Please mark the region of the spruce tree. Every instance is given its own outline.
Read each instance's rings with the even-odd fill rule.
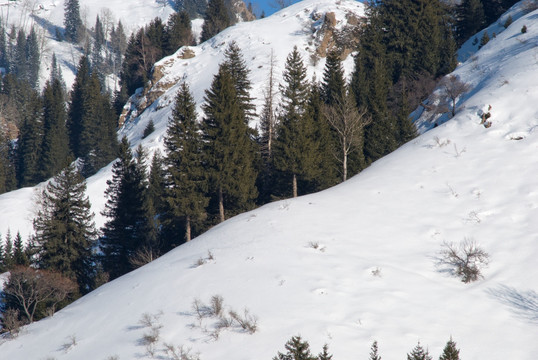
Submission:
[[[461,44],[484,27],[485,23],[485,17],[483,5],[481,0],[463,0],[457,10],[458,15],[457,16],[458,20],[457,25],[457,37],[459,44]]]
[[[244,121],[248,127],[248,122],[255,114],[255,105],[252,103],[253,99],[250,95],[250,93],[252,86],[249,76],[250,70],[248,69],[242,54],[241,50],[235,41],[231,41],[225,51],[225,59],[223,64],[231,75],[233,80],[236,93],[242,112],[245,116]]]
[[[204,22],[202,28],[201,38],[200,42],[205,42],[228,27],[234,23],[231,18],[223,0],[209,0],[206,12],[204,18]]]
[[[423,348],[420,343],[419,341],[418,343],[408,355],[407,353],[407,360],[432,360],[432,358],[429,354],[428,350]]]
[[[332,50],[327,54],[325,67],[323,75],[321,94],[324,102],[329,105],[334,104],[337,100],[341,99],[344,93],[346,84],[345,82],[343,66],[338,53],[336,50]]]
[[[76,43],[80,40],[82,29],[82,23],[80,15],[80,6],[78,0],[66,0],[65,4],[64,15],[65,36],[66,40]]]
[[[5,239],[5,242],[3,248],[3,266],[5,270],[9,270],[13,268],[15,266],[14,251],[13,246],[14,248],[13,241],[11,235],[10,229],[8,229]]]
[[[165,187],[164,176],[164,160],[159,150],[156,150],[153,155],[150,167],[150,170],[148,178],[148,195],[153,207],[157,215],[161,213],[163,209],[164,185]]]
[[[205,160],[210,178],[210,188],[218,209],[218,217],[221,222],[225,220],[225,207],[229,213],[234,214],[251,209],[253,205],[253,201],[257,196],[257,190],[255,186],[256,173],[255,164],[257,153],[244,120],[246,116],[235,89],[235,82],[227,67],[221,64],[219,71],[214,77],[210,89],[206,90],[205,103],[203,107],[205,115],[202,124]]]
[[[23,29],[20,29],[17,33],[17,37],[16,44],[14,50],[13,59],[11,64],[12,66],[11,72],[15,74],[20,80],[28,82],[30,85],[29,79],[27,57],[27,49],[26,42],[27,40],[26,35]]]
[[[332,356],[328,351],[328,346],[326,343],[323,347],[322,352],[318,355],[317,360],[332,360]]]
[[[27,37],[26,42],[26,46],[27,80],[31,87],[37,90],[39,89],[39,80],[40,56],[40,52],[37,34],[34,27],[32,27],[30,33]]]
[[[8,51],[7,41],[6,36],[6,32],[4,26],[4,25],[0,19],[0,68],[3,68],[7,70],[9,68]]]
[[[42,158],[43,125],[42,121],[43,107],[41,97],[32,89],[26,88],[23,86],[21,95],[23,98],[20,104],[25,107],[21,109],[22,120],[17,145],[17,182],[19,187],[34,185],[45,179],[40,175],[40,162]]]
[[[31,263],[26,253],[20,232],[17,232],[14,243],[13,257],[14,265],[19,266],[27,266]]]
[[[67,124],[69,137],[69,142],[71,151],[76,159],[84,155],[84,149],[81,148],[81,138],[84,127],[83,126],[84,103],[87,96],[87,87],[90,77],[90,69],[87,57],[82,56],[80,60],[70,96],[71,99],[68,111],[68,120]]]
[[[147,177],[143,153],[135,159],[130,149],[130,145],[126,137],[123,137],[119,147],[118,160],[112,165],[112,179],[107,181],[107,187],[105,194],[107,201],[102,215],[108,219],[103,228],[100,244],[103,255],[103,268],[109,274],[110,279],[114,279],[136,268],[133,261],[142,251],[156,252],[157,246],[155,239],[152,235],[153,230],[151,217],[152,213],[148,206],[147,191]]]
[[[37,216],[34,220],[34,238],[39,250],[37,258],[37,265],[43,269],[59,272],[65,276],[77,282],[81,293],[88,293],[93,287],[93,280],[94,274],[93,265],[94,261],[93,250],[97,234],[93,220],[93,214],[90,209],[91,205],[86,194],[86,183],[73,162],[52,180],[47,185],[41,195]]]
[[[166,156],[164,160],[166,165],[164,177],[166,186],[165,188],[164,201],[165,212],[163,224],[164,230],[168,235],[175,229],[184,228],[184,239],[168,239],[168,243],[177,244],[183,240],[190,241],[192,237],[192,227],[204,218],[209,199],[206,195],[208,189],[202,150],[203,145],[199,133],[199,127],[197,121],[196,105],[187,84],[183,81],[176,96],[174,109],[168,125],[165,141]]]
[[[69,144],[69,140],[66,126],[67,114],[64,101],[65,97],[62,84],[58,78],[50,82],[46,83],[43,95],[44,108],[43,115],[43,137],[40,167],[41,176],[43,179],[50,178],[68,165],[70,159]]]
[[[98,74],[101,86],[104,87],[106,74],[105,73],[105,65],[102,52],[106,46],[106,41],[103,29],[103,26],[100,20],[99,16],[96,16],[96,22],[94,28],[94,40],[92,48],[91,57],[91,69],[92,73]]]
[[[317,358],[310,353],[310,347],[307,341],[302,340],[301,336],[294,336],[286,343],[285,348],[287,351],[285,354],[278,352],[277,356],[272,359],[274,360],[316,360]]]
[[[298,180],[310,180],[316,176],[319,169],[317,161],[319,154],[319,142],[314,138],[315,130],[312,117],[306,113],[309,91],[308,81],[306,79],[306,69],[296,46],[293,51],[288,55],[283,76],[286,85],[281,85],[282,101],[282,107],[274,150],[274,160],[275,168],[283,173],[291,182],[292,197],[298,197]]]
[[[192,27],[191,20],[188,13],[185,10],[171,15],[167,23],[165,30],[164,47],[164,51],[166,55],[173,54],[182,46],[194,45],[195,40],[192,31]]]
[[[192,19],[198,18],[202,18],[206,12],[207,6],[207,1],[193,0],[175,0],[176,11],[180,12],[185,10]]]
[[[445,346],[439,360],[459,360],[459,349],[457,349],[456,344],[452,339],[452,336]]]
[[[369,360],[381,360],[381,356],[378,355],[378,346],[377,341],[375,341],[372,343]]]

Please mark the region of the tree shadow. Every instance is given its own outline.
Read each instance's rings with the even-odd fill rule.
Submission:
[[[524,291],[518,291],[517,289],[504,285],[500,285],[495,288],[491,288],[487,290],[488,294],[495,298],[505,305],[511,308],[511,309],[518,317],[536,324],[538,324],[538,293],[532,290]]]

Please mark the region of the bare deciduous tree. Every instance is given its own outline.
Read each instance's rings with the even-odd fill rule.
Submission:
[[[11,271],[6,283],[3,291],[14,304],[18,305],[29,323],[33,321],[36,310],[40,304],[46,303],[53,314],[57,305],[77,290],[77,285],[71,280],[58,273],[39,270],[27,267],[18,267]]]
[[[456,110],[456,101],[460,95],[464,94],[470,90],[469,84],[465,83],[458,77],[454,75],[449,75],[442,79],[440,85],[442,93],[451,103],[451,110],[452,116],[455,116]]]
[[[337,157],[342,164],[342,171],[343,181],[347,181],[347,172],[348,168],[347,164],[349,154],[358,149],[363,139],[363,128],[372,122],[371,118],[367,113],[365,109],[358,109],[355,104],[352,93],[348,90],[342,99],[338,99],[334,105],[330,105],[324,106],[322,110],[324,116],[338,135],[339,143],[339,153]]]
[[[482,277],[481,270],[489,264],[489,254],[479,246],[474,240],[466,239],[459,244],[444,242],[440,253],[441,257],[439,260],[440,264],[448,266],[455,276],[461,277],[462,282],[467,283],[475,281]]]

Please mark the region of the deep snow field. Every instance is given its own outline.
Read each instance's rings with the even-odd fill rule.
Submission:
[[[160,327],[154,358],[166,360],[165,344],[189,348],[203,360],[232,359],[272,359],[291,336],[299,334],[310,342],[312,352],[317,354],[326,342],[334,360],[367,359],[371,343],[377,339],[383,360],[404,359],[419,340],[436,360],[451,335],[461,350],[460,357],[466,360],[536,360],[538,351],[538,155],[538,84],[538,12],[522,15],[517,4],[509,12],[515,20],[507,29],[494,23],[495,38],[478,51],[466,43],[459,56],[463,62],[454,73],[472,87],[459,101],[456,117],[436,119],[440,125],[434,129],[427,113],[416,121],[423,134],[344,183],[319,193],[273,203],[230,219],[151,263],[101,287],[50,317],[26,327],[18,338],[0,343],[0,359],[150,359],[142,339],[150,330],[139,322],[148,313]],[[260,100],[267,72],[266,53],[259,52],[265,40],[274,46],[280,68],[294,43],[307,55],[308,34],[297,32],[296,27],[303,27],[314,9],[361,7],[356,1],[305,0],[265,19],[237,25],[194,49],[195,59],[170,61],[169,73],[162,79],[182,78],[184,71],[199,103],[215,72],[228,40],[238,41],[252,70],[253,94]],[[491,255],[482,280],[466,285],[437,265],[443,242],[459,242],[471,238]],[[236,327],[223,330],[217,340],[212,334],[216,321],[210,317],[198,321],[191,305],[197,299],[207,304],[213,295],[221,295],[227,308],[242,312],[244,308],[257,317],[257,331],[251,335]],[[144,128],[151,118],[156,122],[156,132],[141,142],[150,150],[162,148],[162,141],[175,87],[121,130],[137,146]],[[31,232],[31,188],[0,195],[0,230]],[[103,206],[104,185],[111,172],[107,167],[88,180],[88,194],[97,215]],[[480,113],[490,108],[492,127],[480,125]],[[321,75],[322,62],[308,71]],[[523,24],[529,31],[521,34]]]

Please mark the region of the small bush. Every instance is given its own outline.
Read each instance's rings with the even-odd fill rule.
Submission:
[[[230,317],[234,320],[239,324],[241,328],[250,334],[254,334],[257,330],[257,320],[258,320],[256,316],[250,314],[249,310],[246,307],[244,310],[243,316],[232,310],[231,309],[229,313]]]
[[[504,28],[508,28],[511,24],[513,21],[511,14],[507,19],[504,24]]]
[[[210,303],[211,311],[214,316],[221,317],[223,310],[224,305],[223,303],[224,301],[222,296],[218,295],[213,295],[210,301]]]
[[[490,39],[489,35],[487,31],[485,31],[480,41],[479,48],[483,47],[484,46],[488,43]]]
[[[145,128],[143,134],[143,139],[145,138],[155,131],[155,128],[153,120],[151,119]]]
[[[173,345],[164,343],[164,345],[167,358],[173,360],[200,360],[200,357],[198,353],[194,354],[191,353],[191,349],[190,348],[186,348],[182,346],[177,347]]]
[[[66,343],[62,344],[62,347],[63,351],[67,353],[70,350],[77,345],[77,340],[75,335],[72,335],[67,338],[68,340]]]
[[[444,242],[440,254],[440,264],[447,266],[454,275],[460,278],[462,282],[467,283],[475,281],[483,277],[481,271],[489,264],[489,254],[475,243],[473,240],[466,239],[459,244],[457,244]]]
[[[523,33],[523,34],[527,32],[527,28],[526,25],[523,25],[522,30],[521,28],[521,33]]]

